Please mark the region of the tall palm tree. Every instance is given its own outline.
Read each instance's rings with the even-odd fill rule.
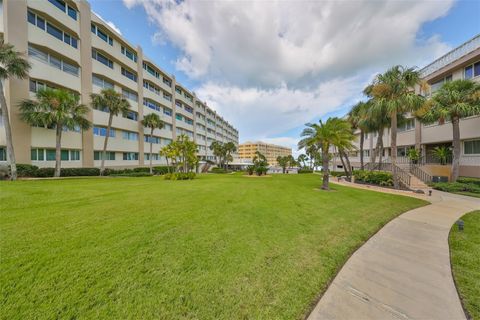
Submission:
[[[364,142],[366,133],[370,132],[369,120],[368,113],[370,106],[370,102],[359,102],[355,105],[354,105],[348,114],[348,120],[353,128],[351,129],[356,129],[360,130],[360,139],[359,143],[360,151],[360,158],[361,170],[365,169],[364,168]]]
[[[475,115],[480,115],[480,84],[474,82],[470,80],[461,80],[448,81],[441,87],[417,114],[422,122],[427,123],[438,121],[443,124],[446,120],[450,120],[452,124],[453,136],[453,150],[452,173],[452,180],[456,181],[459,175],[459,164],[461,148],[460,141],[461,141],[459,123],[461,118],[463,118]]]
[[[300,154],[297,158],[297,162],[302,164],[302,167],[305,168],[306,168],[306,162],[308,158],[307,158],[306,154]]]
[[[225,169],[228,169],[228,164],[233,158],[232,153],[235,153],[237,150],[236,145],[232,142],[228,142],[223,145],[225,160]]]
[[[17,179],[16,161],[13,143],[9,113],[4,92],[3,84],[6,79],[13,78],[23,79],[27,77],[31,66],[28,61],[24,58],[20,52],[16,51],[13,46],[4,42],[3,37],[0,41],[0,116],[2,116],[5,129],[6,139],[7,154],[10,165],[10,177],[12,181]]]
[[[160,129],[164,128],[164,123],[157,114],[153,113],[149,113],[151,114],[146,115],[142,121],[143,126],[151,129],[150,140],[150,151],[149,162],[150,174],[154,173],[153,172],[152,161],[153,156],[152,152],[153,144],[153,134],[155,129]]]
[[[392,167],[395,169],[397,157],[397,115],[402,115],[408,112],[412,112],[420,108],[424,101],[423,97],[415,93],[414,86],[420,83],[420,79],[419,72],[413,68],[409,68],[397,65],[391,68],[384,73],[377,75],[371,87],[371,94],[375,101],[375,105],[385,107],[390,118],[391,140],[391,157]],[[394,187],[399,189],[399,177],[395,170],[393,172]]]
[[[102,153],[101,162],[100,175],[103,175],[105,168],[105,163],[108,141],[109,140],[113,117],[121,114],[125,114],[129,111],[131,107],[127,99],[113,89],[103,89],[100,94],[91,94],[92,106],[95,109],[105,111],[109,113],[109,116],[106,134]]]
[[[47,89],[36,92],[36,100],[32,100],[28,99],[21,102],[20,105],[21,116],[24,121],[31,125],[39,125],[47,127],[55,127],[56,133],[56,150],[55,157],[56,161],[55,168],[54,177],[59,177],[61,169],[61,145],[62,133],[64,129],[73,130],[78,127],[83,130],[88,129],[92,124],[85,118],[89,109],[84,105],[79,103],[79,95],[63,89],[51,89]]]

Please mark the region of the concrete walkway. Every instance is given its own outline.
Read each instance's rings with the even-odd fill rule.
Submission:
[[[308,318],[309,320],[318,319],[443,319],[466,319],[452,277],[449,258],[448,235],[452,224],[465,213],[480,208],[480,199],[446,193],[434,190],[432,196],[416,195],[409,191],[408,195],[431,201],[431,205],[409,211],[391,221],[352,255],[335,278]],[[379,191],[383,188],[361,186],[343,182],[338,184]],[[388,193],[398,193],[389,189]]]

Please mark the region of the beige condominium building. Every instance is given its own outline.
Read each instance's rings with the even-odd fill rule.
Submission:
[[[98,93],[105,88],[112,88],[126,96],[132,107],[127,115],[114,117],[105,164],[110,167],[143,166],[152,156],[154,164],[163,164],[165,160],[158,156],[159,149],[184,133],[197,143],[200,159],[205,160],[215,159],[208,146],[214,141],[238,143],[238,131],[221,116],[211,109],[193,93],[176,81],[175,77],[166,73],[142,52],[142,48],[133,45],[92,12],[88,1],[44,0],[9,0],[0,2],[0,32],[6,41],[27,55],[32,67],[28,78],[23,80],[13,79],[6,81],[4,86],[8,106],[10,110],[13,138],[17,162],[45,166],[54,166],[55,131],[51,129],[29,126],[20,119],[18,104],[21,100],[35,97],[35,92],[44,87],[63,88],[79,94],[83,104],[90,105],[90,93]],[[64,131],[62,142],[62,167],[88,167],[99,166],[106,130],[108,112],[90,109],[88,116],[94,127],[86,131]],[[150,130],[142,127],[141,121],[148,113],[157,113],[165,123],[165,127],[150,136]],[[0,127],[0,161],[6,161],[4,129]],[[154,142],[153,153],[149,154],[149,141]]]
[[[292,150],[293,149],[277,145],[265,143],[260,141],[254,142],[247,141],[247,142],[240,144],[238,148],[238,155],[240,159],[245,159],[252,160],[256,152],[258,151],[265,156],[267,160],[270,165],[277,165],[277,156],[285,156],[292,155]]]
[[[420,169],[426,173],[429,180],[433,176],[444,176],[449,177],[451,173],[451,156],[442,163],[433,154],[433,149],[440,146],[451,147],[453,137],[451,121],[443,123],[422,124],[412,116],[407,116],[408,120],[399,127],[397,139],[397,162],[407,170],[410,162],[407,156],[407,149],[414,148],[421,150],[422,161]],[[477,36],[455,49],[446,54],[420,70],[421,76],[429,85],[429,92],[423,94],[429,96],[439,89],[443,83],[458,79],[470,79],[480,83],[480,35]],[[460,176],[480,177],[480,116],[473,116],[460,120],[461,155],[460,162]],[[378,133],[370,133],[365,137],[364,152],[364,162],[368,163],[376,145]],[[383,138],[385,148],[384,153],[385,162],[389,162],[390,152],[390,130],[386,129]],[[352,159],[352,165],[356,168],[360,167],[359,152],[355,152]],[[359,138],[355,144],[359,149]],[[340,169],[341,165],[337,163],[335,166]],[[417,92],[421,92],[417,87]]]

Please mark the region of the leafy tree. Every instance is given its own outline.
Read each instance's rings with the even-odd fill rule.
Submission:
[[[415,93],[413,89],[416,85],[420,83],[420,77],[418,72],[413,68],[409,68],[401,66],[394,66],[382,74],[377,75],[373,83],[368,89],[373,97],[375,106],[385,108],[390,119],[391,137],[391,158],[392,166],[396,167],[397,149],[397,133],[398,115],[402,115],[408,112],[413,112],[419,109],[422,105],[424,101],[423,97]],[[393,172],[394,187],[399,189],[399,177],[395,170]]]
[[[252,160],[253,164],[253,171],[255,171],[257,175],[261,176],[262,175],[266,174],[268,170],[268,163],[266,158],[263,154],[258,151],[256,151],[254,156]]]
[[[155,129],[161,129],[165,126],[163,122],[158,115],[154,113],[149,113],[151,114],[146,115],[142,121],[142,125],[145,127],[150,128],[151,132],[150,133],[150,150],[149,163],[150,171],[151,175],[153,173],[152,160],[153,156],[152,152],[153,144],[153,134]]]
[[[96,109],[108,112],[109,116],[107,127],[107,132],[105,137],[101,161],[100,175],[103,175],[105,168],[105,162],[108,142],[111,130],[113,118],[114,116],[125,115],[129,111],[131,107],[127,99],[113,89],[103,89],[100,94],[91,94],[92,106]]]
[[[28,99],[21,102],[20,105],[21,116],[23,120],[31,125],[39,125],[47,127],[55,127],[56,133],[56,152],[55,157],[56,161],[54,174],[55,178],[60,176],[61,164],[61,143],[62,133],[64,129],[73,130],[78,127],[83,130],[90,128],[91,124],[85,117],[89,110],[85,105],[79,103],[79,95],[75,94],[63,89],[47,89],[36,92],[36,101]]]
[[[232,142],[227,142],[227,143],[223,145],[223,149],[225,162],[225,169],[228,169],[228,163],[234,160],[233,159],[232,153],[235,153],[237,150],[236,145]]]
[[[197,146],[194,141],[190,140],[188,136],[182,134],[173,142],[172,142],[175,153],[178,157],[179,160],[178,165],[182,172],[187,172],[191,170],[196,166],[198,162],[197,153]]]
[[[460,124],[460,119],[475,115],[480,115],[480,84],[474,82],[470,80],[459,79],[445,83],[433,96],[417,114],[422,122],[427,123],[438,121],[443,124],[446,120],[450,120],[452,124],[453,136],[453,150],[452,173],[452,180],[457,181],[459,174],[459,165],[461,149]]]
[[[17,177],[16,161],[13,142],[9,113],[3,87],[5,80],[12,78],[22,79],[26,78],[31,67],[27,59],[23,57],[22,53],[16,51],[12,45],[5,43],[2,36],[0,39],[0,116],[2,116],[5,129],[6,139],[6,146],[8,159],[10,163],[10,179],[16,181]]]
[[[169,143],[169,144],[165,146],[161,149],[159,153],[160,155],[165,157],[168,168],[169,174],[171,170],[170,168],[171,168],[170,164],[172,164],[174,170],[176,170],[176,160],[178,157],[178,150],[176,150],[173,143]]]
[[[278,156],[277,159],[276,158],[278,164],[282,169],[283,174],[287,173],[286,172],[286,169],[290,162],[290,159],[286,156]]]

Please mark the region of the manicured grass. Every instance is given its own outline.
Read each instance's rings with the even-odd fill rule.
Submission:
[[[165,181],[161,177],[81,179],[5,182],[0,183],[1,221],[0,225],[1,245],[0,277],[1,287],[0,311],[4,319],[152,319],[295,319],[304,316],[349,255],[383,225],[402,212],[427,203],[418,199],[337,186],[331,192],[319,191],[320,181],[318,174],[279,175],[266,179],[252,179],[237,175],[202,175],[194,181]]]
[[[473,319],[480,319],[480,210],[466,214],[461,218],[465,224],[464,232],[458,231],[457,225],[453,226],[450,233],[449,241],[451,253],[451,261],[456,284],[464,305]]]

